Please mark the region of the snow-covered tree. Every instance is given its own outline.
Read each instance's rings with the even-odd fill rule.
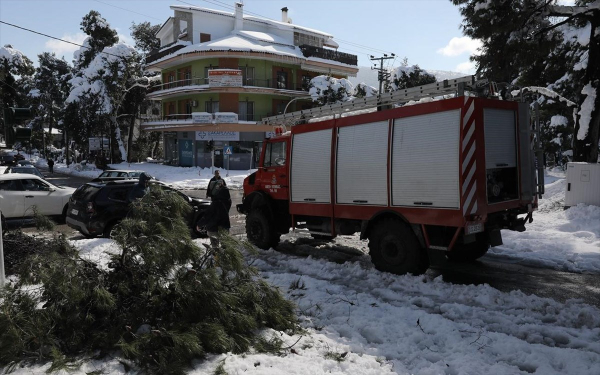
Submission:
[[[4,108],[13,107],[24,107],[28,105],[27,90],[30,84],[34,69],[32,61],[21,52],[10,45],[6,45],[0,48],[0,116],[2,127],[4,126]]]
[[[362,82],[358,84],[357,84],[355,88],[354,89],[354,94],[353,96],[357,98],[369,97],[378,95],[378,91],[377,89]]]
[[[81,30],[88,36],[82,44],[86,47],[80,49],[74,53],[74,65],[76,69],[86,68],[94,58],[105,48],[116,44],[119,40],[116,30],[112,29],[107,21],[101,16],[99,12],[92,10],[84,17],[81,23]]]
[[[36,121],[39,121],[40,125],[48,124],[50,134],[52,134],[52,129],[62,117],[65,101],[70,89],[68,82],[71,77],[71,69],[67,62],[63,59],[58,59],[54,53],[45,53],[38,55],[39,62],[39,66],[36,71],[33,81],[33,85],[34,89],[30,90],[29,95],[33,100],[33,107],[36,113]]]
[[[389,87],[394,91],[413,87],[436,82],[436,78],[422,69],[417,65],[410,66],[404,65],[394,69],[391,73],[392,78]]]
[[[477,74],[494,81],[523,86],[539,86],[553,90],[576,103],[579,107],[570,126],[574,133],[573,146],[574,160],[594,162],[598,161],[598,146],[600,126],[600,98],[596,95],[600,79],[600,34],[596,31],[600,24],[600,5],[598,1],[577,0],[574,7],[559,7],[556,0],[524,0],[502,1],[476,0],[451,0],[460,10],[464,18],[462,26],[464,34],[482,42],[481,54],[471,57],[477,65]],[[557,115],[548,112],[547,116]]]
[[[344,78],[338,79],[330,76],[320,75],[311,79],[309,86],[309,95],[312,97],[313,101],[318,103],[318,105],[323,105],[343,101],[347,101],[353,99],[352,95],[354,90],[352,83],[348,80]]]
[[[110,134],[115,136],[120,152],[122,160],[127,160],[127,152],[124,147],[119,126],[117,119],[120,114],[121,107],[129,91],[133,88],[139,86],[145,86],[143,81],[147,84],[147,80],[143,80],[141,60],[139,54],[130,46],[123,44],[119,44],[104,48],[89,64],[86,68],[81,70],[70,82],[72,87],[67,103],[88,103],[92,99],[97,99],[100,113],[108,116],[110,127]]]

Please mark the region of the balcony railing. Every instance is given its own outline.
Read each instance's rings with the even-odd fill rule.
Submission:
[[[173,53],[182,48],[186,46],[183,45],[175,45],[173,46],[165,49],[165,45],[162,50],[157,50],[151,51],[149,55],[146,58],[146,64],[150,64],[168,55]]]
[[[268,88],[301,91],[308,91],[308,85],[300,82],[296,86],[289,83],[267,79],[261,79],[247,78],[243,84],[243,87],[253,87]],[[160,85],[156,85],[149,89],[149,92],[154,92],[176,88],[191,86],[195,86],[208,85],[208,78],[192,78],[164,83]]]
[[[170,122],[190,120],[192,119],[192,114],[169,114],[171,115],[159,116],[146,116],[141,119],[143,123],[148,122]],[[260,122],[263,117],[267,117],[275,115],[272,113],[260,114],[262,115],[254,114],[238,114],[238,121],[249,121]],[[200,113],[200,110],[196,111]],[[214,115],[213,118],[214,121]]]
[[[327,60],[331,60],[349,65],[357,66],[357,56],[355,55],[345,53],[327,49],[308,45],[299,46],[305,57],[315,57],[322,58]]]

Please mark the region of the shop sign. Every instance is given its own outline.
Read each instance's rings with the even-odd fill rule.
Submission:
[[[243,79],[243,75],[241,70],[231,69],[213,69],[208,71],[209,87],[242,87]]]
[[[180,165],[183,166],[192,166],[193,164],[193,141],[191,140],[182,140],[179,142],[180,146]]]
[[[218,112],[216,113],[215,114],[215,122],[218,123],[238,123],[238,114],[231,112]]]
[[[190,115],[192,115],[192,121],[193,123],[204,124],[212,123],[213,118],[211,113],[203,112],[194,112]]]
[[[218,141],[239,141],[240,133],[238,132],[233,132],[201,131],[196,131],[196,140],[201,141],[211,141],[209,140]]]
[[[89,151],[97,151],[103,149],[108,149],[109,147],[109,142],[108,138],[102,138],[97,137],[93,138],[88,138],[89,144]]]

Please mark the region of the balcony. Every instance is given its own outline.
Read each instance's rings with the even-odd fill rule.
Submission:
[[[289,82],[284,82],[268,79],[259,79],[250,78],[245,79],[243,87],[247,88],[252,87],[299,91],[308,92],[308,84],[300,82],[295,85]],[[153,86],[147,91],[150,93],[166,90],[185,87],[193,89],[194,88],[200,88],[201,85],[203,89],[208,89],[208,78],[191,78],[165,83]]]
[[[356,55],[349,54],[332,50],[322,48],[308,45],[301,45],[299,47],[305,57],[315,57],[338,62],[349,65],[356,66],[358,64]]]
[[[150,64],[162,58],[175,52],[184,47],[186,46],[184,45],[174,45],[171,47],[167,47],[175,43],[172,43],[165,46],[164,46],[162,50],[157,50],[151,51],[149,55],[146,58],[146,64]]]

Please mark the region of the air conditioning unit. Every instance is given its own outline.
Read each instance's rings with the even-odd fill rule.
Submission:
[[[196,107],[198,106],[198,102],[196,100],[192,100],[191,104],[193,106],[191,107]]]

